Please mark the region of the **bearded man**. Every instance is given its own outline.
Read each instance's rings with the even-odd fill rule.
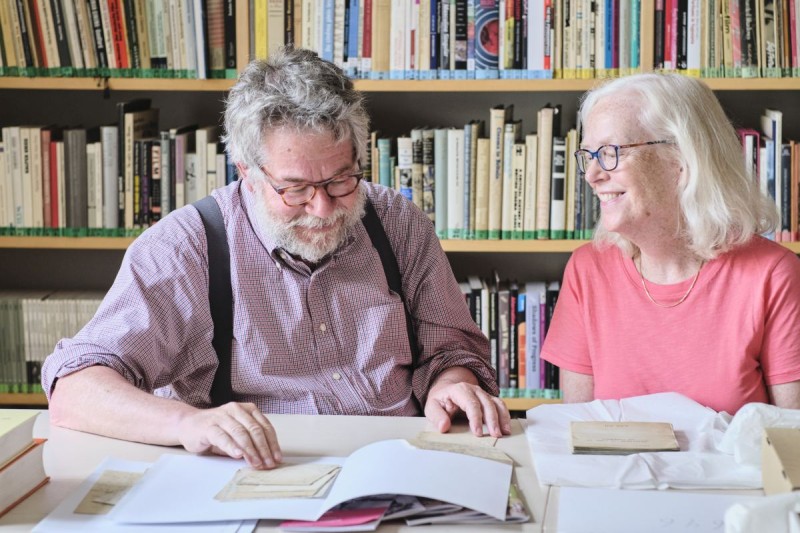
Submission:
[[[361,181],[370,124],[362,96],[339,68],[306,50],[282,49],[265,61],[254,61],[242,72],[225,105],[226,153],[236,165],[240,180],[211,194],[219,209],[229,250],[232,332],[222,350],[214,341],[218,326],[210,306],[209,243],[203,217],[194,205],[177,210],[143,233],[129,248],[115,282],[92,320],[74,338],[61,340],[44,364],[42,381],[50,403],[50,420],[57,425],[132,441],[164,445],[181,445],[193,453],[211,452],[245,459],[254,468],[272,468],[282,460],[278,437],[266,416],[276,413],[425,416],[442,432],[449,431],[452,416],[465,414],[475,435],[482,435],[485,427],[495,437],[510,433],[509,414],[498,394],[487,341],[473,321],[428,218],[409,201],[391,189]],[[363,216],[372,210],[397,261],[402,288],[394,292]],[[221,373],[230,393],[223,403],[214,401],[212,390]],[[228,367],[222,366],[219,351],[228,351]]]

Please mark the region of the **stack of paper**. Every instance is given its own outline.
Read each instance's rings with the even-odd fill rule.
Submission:
[[[244,461],[221,457],[166,454],[145,470],[145,464],[119,468],[118,462],[110,462],[92,476],[76,495],[65,502],[49,517],[37,526],[38,531],[63,530],[65,524],[84,530],[97,530],[145,531],[154,526],[178,531],[191,524],[193,530],[232,531],[257,519],[276,519],[294,521],[322,521],[342,527],[375,528],[382,519],[407,517],[422,518],[427,522],[484,523],[519,522],[529,518],[518,497],[509,497],[513,465],[504,455],[492,460],[469,454],[419,448],[404,440],[374,442],[359,449],[348,457],[287,457],[279,468],[267,471],[256,471],[246,467]],[[300,530],[321,525],[317,523],[286,523],[284,527]],[[415,440],[424,447],[428,446],[424,437]],[[197,523],[204,523],[204,529],[197,528]]]

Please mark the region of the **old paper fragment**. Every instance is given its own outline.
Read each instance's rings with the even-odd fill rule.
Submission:
[[[124,471],[106,470],[101,475],[74,511],[77,514],[85,514],[98,515],[107,514],[122,497],[142,476],[143,472],[132,472]]]

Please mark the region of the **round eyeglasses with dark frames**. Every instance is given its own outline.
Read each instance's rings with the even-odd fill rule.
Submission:
[[[347,196],[353,193],[357,189],[359,182],[363,179],[364,175],[363,171],[356,172],[335,176],[329,179],[316,183],[311,183],[307,182],[281,187],[277,187],[270,181],[274,178],[262,165],[261,170],[269,179],[267,181],[277,194],[279,194],[285,205],[292,207],[298,207],[309,203],[314,197],[319,188],[324,188],[327,195],[331,198],[338,198]]]
[[[619,161],[619,150],[621,149],[660,144],[672,144],[671,140],[657,140],[630,144],[620,145],[609,144],[600,146],[595,152],[587,149],[579,149],[574,152],[577,164],[577,170],[584,175],[592,159],[597,159],[601,168],[606,171],[612,171],[617,168]]]

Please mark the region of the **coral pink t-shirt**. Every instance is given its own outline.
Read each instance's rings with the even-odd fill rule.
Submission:
[[[568,262],[555,312],[542,349],[542,358],[564,369],[594,376],[594,398],[614,399],[668,391],[681,393],[708,407],[733,414],[747,402],[768,402],[767,386],[800,380],[800,260],[789,250],[762,237],[755,237],[748,244],[705,264],[700,271],[696,284],[685,301],[673,308],[659,308],[646,296],[633,261],[613,245],[599,250],[590,243],[577,249]],[[674,285],[647,284],[652,297],[660,303],[676,302],[686,293],[693,279],[689,279]]]

